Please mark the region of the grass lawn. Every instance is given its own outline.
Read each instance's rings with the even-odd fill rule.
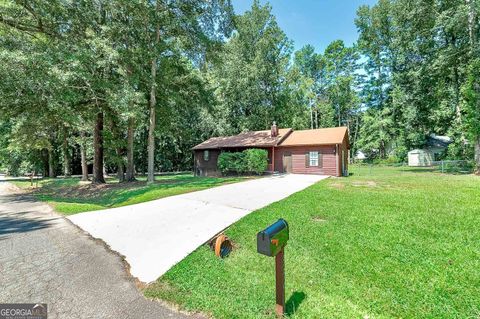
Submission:
[[[35,197],[52,205],[57,212],[67,215],[83,212],[123,206],[140,203],[165,197],[199,190],[243,180],[247,177],[229,177],[225,178],[203,177],[195,177],[191,174],[175,174],[169,175],[156,176],[156,182],[152,184],[147,185],[145,177],[139,177],[137,182],[131,183],[118,183],[118,180],[111,178],[107,180],[107,184],[103,185],[96,185],[81,183],[79,178],[70,178],[42,179],[38,184],[39,188],[31,188],[30,181],[24,180],[13,181],[14,184],[23,189],[30,189]]]
[[[480,318],[480,178],[470,175],[445,175],[420,169],[351,167],[352,176],[345,178],[330,178],[245,217],[230,228],[226,233],[236,244],[236,248],[226,260],[218,260],[206,246],[199,248],[144,291],[146,296],[163,299],[180,305],[186,310],[199,311],[217,318],[274,318],[274,259],[256,253],[256,233],[280,217],[286,218],[290,226],[290,241],[286,248],[286,294],[288,314],[293,318]]]

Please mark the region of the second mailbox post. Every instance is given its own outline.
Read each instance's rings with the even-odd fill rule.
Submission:
[[[289,230],[288,223],[283,219],[279,219],[279,220],[262,231],[257,234],[257,249],[258,253],[268,256],[275,256],[276,291],[276,314],[281,317],[285,312],[285,281],[284,258],[284,248],[289,238]]]

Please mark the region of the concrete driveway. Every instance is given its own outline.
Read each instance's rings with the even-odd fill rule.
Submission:
[[[141,281],[148,283],[155,280],[197,248],[218,233],[251,212],[287,197],[327,177],[316,175],[290,175],[274,176],[221,186],[205,190],[166,198],[134,205],[111,209],[78,214],[68,217],[71,221],[94,237],[102,239],[112,249],[123,255],[131,267],[130,272]]]

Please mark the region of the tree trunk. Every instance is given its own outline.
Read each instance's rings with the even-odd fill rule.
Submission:
[[[49,160],[48,150],[47,149],[43,149],[41,153],[42,159],[43,168],[42,171],[42,177],[44,178],[48,177],[49,165],[48,166]]]
[[[48,149],[48,163],[49,177],[51,178],[55,178],[56,176],[55,171],[54,160],[53,151],[50,149]]]
[[[147,183],[154,183],[154,174],[155,142],[155,138],[154,138],[156,122],[156,81],[157,63],[157,59],[153,58],[151,62],[151,77],[150,102],[149,130],[148,135],[148,172]],[[156,44],[159,40],[160,33],[159,29],[157,27],[157,35]]]
[[[475,0],[466,0],[466,3],[468,7],[468,24],[470,45],[471,49],[471,52],[473,55],[476,50],[475,45],[476,47],[477,34],[477,30],[476,24],[477,26],[477,20],[475,4]]]
[[[98,112],[94,130],[94,152],[93,175],[93,183],[105,183],[105,181],[103,173],[104,169],[103,156],[104,156],[103,151],[103,124],[104,116],[102,112]]]
[[[63,142],[62,147],[64,163],[64,176],[67,177],[71,176],[70,161],[70,157],[68,152],[68,148],[67,131],[65,127],[63,134]]]
[[[340,128],[341,124],[341,114],[340,105],[338,105],[338,125]]]
[[[117,176],[119,183],[125,182],[125,167],[124,158],[125,148],[123,142],[125,137],[123,132],[118,126],[116,117],[111,113],[111,130],[116,146],[115,148],[116,156]]]
[[[120,183],[125,181],[125,172],[123,158],[123,150],[121,147],[117,147],[116,149],[117,159],[118,157],[117,168],[117,177]]]
[[[154,139],[156,119],[155,109],[156,103],[156,84],[152,83],[150,94],[150,112],[149,121],[148,144],[147,148],[148,150],[148,172],[147,183],[154,183],[154,171],[155,139]],[[156,73],[156,58],[152,62],[152,66],[151,70],[152,76],[152,81],[155,81]]]
[[[469,34],[470,50],[470,54],[472,59],[478,56],[478,51],[479,49],[477,45],[478,25],[476,7],[475,9],[476,1],[474,0],[465,0],[468,7],[468,24]],[[474,140],[474,158],[476,166],[475,173],[480,175],[480,135],[475,133]],[[476,86],[475,84],[475,93],[478,94],[479,92],[478,85],[478,81]],[[480,110],[477,104],[477,112]]]
[[[126,177],[126,181],[129,182],[135,181],[134,160],[134,132],[135,120],[132,116],[129,120],[128,124],[127,139],[127,158]]]
[[[382,140],[380,142],[380,157],[383,159],[387,158],[386,157],[385,142],[386,141]]]
[[[480,136],[477,136],[475,142],[475,153],[474,155],[476,167],[475,169],[475,173],[478,175],[480,175]]]
[[[355,131],[354,135],[353,142],[351,143],[352,157],[354,160],[356,153],[357,149],[356,148],[357,136],[359,128],[359,119],[357,114],[356,119]]]
[[[313,114],[313,106],[311,106],[310,109],[310,115],[311,125],[311,129],[315,128],[314,127]]]
[[[81,146],[80,144],[81,152],[81,162],[82,176],[81,181],[87,181],[89,180],[88,175],[88,170],[87,157],[86,150],[85,133],[83,132],[81,132]]]

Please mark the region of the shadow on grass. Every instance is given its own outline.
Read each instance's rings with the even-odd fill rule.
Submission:
[[[52,184],[47,184],[43,189],[39,189],[35,194],[35,197],[42,201],[49,201],[61,203],[84,204],[90,204],[102,206],[104,208],[120,206],[157,199],[165,197],[213,187],[237,181],[240,178],[226,178],[196,177],[189,175],[167,175],[156,179],[155,183],[149,184],[143,181],[139,181],[132,183],[108,183],[100,186],[88,185],[73,185],[56,181]]]
[[[290,316],[294,314],[298,309],[300,305],[304,300],[306,298],[306,294],[304,292],[300,292],[296,291],[290,297],[286,303],[285,308],[286,316]]]
[[[29,182],[32,180],[28,177],[6,177],[0,181],[1,182]],[[39,181],[40,181],[43,179],[40,177],[34,179],[34,182]]]

